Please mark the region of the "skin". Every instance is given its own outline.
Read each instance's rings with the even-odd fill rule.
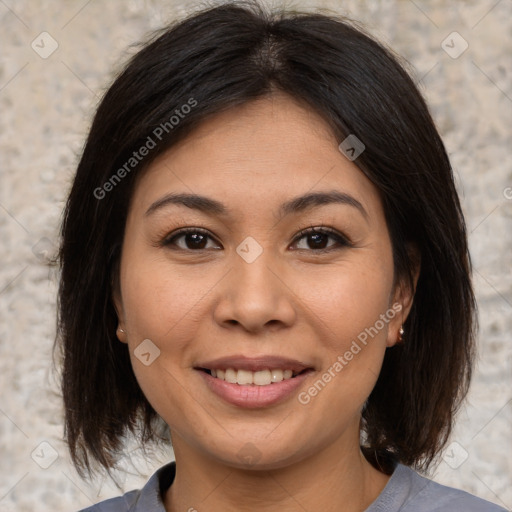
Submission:
[[[149,401],[170,427],[177,466],[176,479],[164,496],[166,511],[339,511],[363,511],[376,499],[390,478],[367,463],[359,448],[359,426],[362,406],[376,383],[386,349],[394,345],[412,304],[414,291],[394,281],[392,249],[379,192],[359,169],[340,152],[337,141],[324,121],[314,112],[280,92],[221,113],[204,122],[195,132],[154,161],[137,182],[128,215],[120,267],[120,287],[113,297],[119,317],[118,339],[128,345],[135,376]],[[213,395],[194,366],[199,362],[235,354],[284,356],[307,362],[316,369],[297,391],[281,404],[255,409],[241,409]],[[397,302],[403,307],[308,404],[301,404],[296,396],[317,381],[360,334]],[[360,201],[368,217],[351,205],[328,204],[278,218],[277,211],[283,202],[306,193],[332,190],[343,192]],[[230,209],[230,216],[219,217],[179,205],[167,205],[146,216],[147,208],[170,192],[196,193],[221,201]],[[302,228],[327,226],[349,238],[354,246],[343,246],[328,234],[319,238],[329,252],[320,252],[311,236],[297,237]],[[158,243],[183,226],[208,230],[202,251],[184,236],[164,247]],[[147,367],[134,355],[134,351],[143,339],[149,339],[160,349],[160,355]],[[235,250],[247,236],[253,237],[264,252],[249,264]],[[251,465],[244,464],[237,455],[248,442],[259,451],[259,459]]]

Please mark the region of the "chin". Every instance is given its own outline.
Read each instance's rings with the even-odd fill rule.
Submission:
[[[272,470],[284,468],[298,462],[308,456],[308,452],[314,453],[317,450],[312,446],[308,451],[304,450],[304,443],[299,442],[295,439],[290,439],[288,443],[283,440],[278,440],[242,441],[231,439],[223,446],[224,450],[217,449],[215,453],[211,451],[211,445],[204,448],[209,448],[210,456],[219,463],[226,466],[242,470]],[[297,447],[301,447],[299,452]]]

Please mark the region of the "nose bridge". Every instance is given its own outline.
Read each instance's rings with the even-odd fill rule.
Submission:
[[[280,263],[275,257],[275,252],[269,247],[264,247],[252,237],[248,237],[239,244],[233,257],[233,263],[222,291],[222,296],[216,311],[217,321],[241,324],[248,330],[259,330],[267,324],[279,322],[284,324],[288,324],[293,321],[294,311],[289,291],[280,278],[279,273]]]

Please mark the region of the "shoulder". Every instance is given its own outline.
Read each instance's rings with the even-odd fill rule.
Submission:
[[[77,512],[166,512],[162,500],[162,493],[171,485],[175,475],[175,462],[171,462],[161,467],[152,475],[143,488],[129,491],[121,496],[105,500],[86,508],[82,509]]]
[[[109,499],[103,501],[81,510],[77,512],[127,512],[132,510],[134,505],[138,500],[142,491],[138,488],[137,490],[133,490],[126,493],[122,496]]]
[[[398,464],[388,483],[375,502],[368,508],[366,512],[413,512],[507,512],[507,510],[498,505],[475,496],[465,491],[440,484],[421,475],[409,467]]]

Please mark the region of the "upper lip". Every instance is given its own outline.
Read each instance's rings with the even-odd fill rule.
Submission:
[[[306,369],[313,368],[312,365],[288,358],[276,356],[269,356],[249,357],[241,355],[234,355],[213,360],[205,361],[198,364],[196,368],[209,369],[207,370],[218,369],[225,370],[229,368],[251,371],[258,371],[268,369],[287,369],[291,370],[296,374]]]

